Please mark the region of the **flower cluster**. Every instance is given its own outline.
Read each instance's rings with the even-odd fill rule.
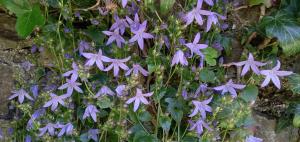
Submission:
[[[59,3],[64,9],[58,18],[59,24],[48,22],[44,30],[50,29],[54,25],[59,27],[49,34],[57,35],[50,38],[44,33],[35,40],[49,49],[55,59],[53,66],[37,73],[43,72],[42,75],[38,74],[32,81],[41,84],[21,84],[18,90],[12,92],[9,100],[18,100],[11,103],[19,110],[24,112],[20,122],[27,122],[24,139],[20,140],[28,142],[36,140],[55,141],[142,141],[163,139],[162,141],[184,141],[213,140],[220,140],[220,135],[227,139],[228,131],[234,131],[236,127],[241,132],[241,141],[252,142],[259,142],[263,140],[253,136],[252,132],[246,129],[246,120],[250,114],[249,101],[241,97],[240,92],[244,91],[250,86],[265,88],[272,81],[277,89],[281,89],[282,84],[279,78],[293,74],[293,72],[280,70],[281,64],[278,58],[272,69],[269,62],[261,62],[254,59],[262,59],[254,52],[243,51],[248,53],[248,59],[244,61],[228,63],[242,70],[236,74],[228,72],[223,64],[223,45],[219,44],[221,33],[218,27],[226,17],[219,14],[221,10],[216,10],[222,1],[206,0],[199,0],[195,3],[188,1],[184,6],[178,3],[179,7],[187,11],[176,17],[173,12],[168,13],[164,11],[170,2],[160,1],[160,12],[156,8],[156,4],[150,1],[130,0],[121,0],[117,3],[109,0],[103,2],[99,0],[95,6],[83,9],[77,8],[74,13],[68,10],[72,3]],[[77,22],[87,24],[87,27],[76,27]],[[47,55],[48,50],[43,51],[39,53]],[[58,41],[57,45],[53,42],[52,38]],[[23,69],[28,70],[32,64]],[[61,24],[67,28],[61,29]],[[0,131],[0,140],[2,137],[2,131]],[[33,53],[37,52],[36,45]],[[97,13],[93,13],[96,8]]]

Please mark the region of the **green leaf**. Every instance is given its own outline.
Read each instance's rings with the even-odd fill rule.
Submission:
[[[254,85],[250,85],[248,86],[241,92],[240,97],[242,99],[247,102],[255,101],[258,95],[258,88]]]
[[[162,127],[164,131],[168,132],[170,129],[171,123],[171,119],[169,117],[165,116],[160,116],[159,119],[159,123],[161,127]]]
[[[297,53],[300,52],[300,25],[294,17],[286,12],[282,11],[278,11],[280,12],[276,12],[273,16],[268,16],[264,17],[261,23],[261,26],[265,28],[266,35],[269,37],[276,37],[280,43],[284,53],[287,55],[292,55]]]
[[[295,94],[300,94],[300,75],[298,74],[294,74],[288,77],[289,89]]]
[[[181,120],[183,116],[183,104],[179,101],[175,99],[171,98],[166,98],[165,100],[168,104],[167,110],[171,113],[171,117],[177,122],[179,123]]]
[[[150,113],[148,111],[144,111],[142,112],[138,115],[139,119],[140,120],[146,122],[146,121],[150,121],[152,117]]]
[[[98,106],[103,109],[104,108],[110,108],[112,106],[113,102],[111,102],[111,100],[106,96],[102,97],[98,100],[100,101],[97,101],[97,106]]]
[[[216,64],[216,58],[218,57],[218,53],[214,48],[210,47],[206,48],[203,50],[203,52],[205,56],[205,58],[204,58],[207,64],[212,65],[210,66],[215,66]]]
[[[160,10],[162,14],[166,14],[169,10],[170,12],[170,10],[173,6],[175,2],[175,0],[161,0],[160,3]]]
[[[31,10],[26,12],[19,16],[18,16],[16,24],[16,28],[18,35],[24,38],[31,34],[31,33],[34,29],[37,26],[41,26],[45,23],[45,19],[39,7],[39,5],[34,5],[32,9]]]
[[[199,76],[200,74],[200,80],[204,82],[208,82],[213,83],[215,79],[215,75],[214,72],[206,68],[205,68],[201,70]]]
[[[155,137],[150,135],[143,131],[140,131],[136,133],[134,137],[133,142],[158,142],[158,139]]]
[[[27,0],[2,0],[1,3],[2,4],[11,12],[15,14],[16,14],[17,18],[18,17],[29,11],[30,11],[31,8]]]

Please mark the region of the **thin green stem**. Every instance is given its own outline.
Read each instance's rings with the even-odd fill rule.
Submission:
[[[148,131],[143,125],[138,118],[137,113],[135,113],[135,114],[137,118],[137,120],[138,122],[148,135],[149,134],[150,134]]]

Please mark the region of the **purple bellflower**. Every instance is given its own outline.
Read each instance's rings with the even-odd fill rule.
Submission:
[[[205,55],[200,51],[200,49],[204,49],[208,47],[208,45],[204,44],[198,44],[200,40],[200,33],[197,33],[195,37],[193,42],[192,43],[188,43],[184,45],[186,46],[191,50],[191,54],[190,58],[192,57],[194,53],[202,57]]]
[[[68,71],[63,74],[64,78],[65,77],[71,76],[71,80],[75,80],[73,81],[77,80],[78,76],[78,71],[79,69],[76,63],[74,62],[73,61],[72,66],[73,70]]]
[[[97,98],[101,96],[102,95],[108,95],[112,96],[116,94],[110,89],[110,88],[106,86],[102,86],[101,88],[96,94],[95,98]]]
[[[128,0],[122,0],[122,4],[123,8],[125,8],[128,2]]]
[[[197,134],[200,136],[203,132],[203,130],[204,132],[203,127],[210,131],[212,131],[212,130],[208,125],[205,121],[204,123],[204,119],[203,121],[202,118],[198,118],[200,119],[198,120],[194,123],[194,122],[190,120],[189,122],[191,126],[189,130],[192,131],[192,130],[196,130]]]
[[[207,90],[208,89],[208,85],[206,84],[200,84],[195,93],[195,97],[196,96],[200,95],[200,93],[204,94]]]
[[[122,48],[122,43],[126,44],[125,43],[125,41],[123,37],[119,34],[119,30],[117,29],[115,29],[114,32],[107,31],[103,31],[104,34],[110,36],[106,44],[106,45],[110,45],[112,42],[116,41],[118,47],[121,48]]]
[[[202,8],[202,6],[203,0],[198,0],[196,8],[195,8],[189,12],[185,15],[184,19],[186,23],[186,25],[190,25],[194,20],[195,19],[198,24],[199,25],[203,25],[203,20],[201,15],[204,15],[208,16],[214,14],[210,11],[200,9]]]
[[[51,99],[51,100],[45,103],[43,107],[47,108],[47,107],[51,106],[51,110],[54,111],[57,109],[58,105],[59,104],[60,104],[65,107],[64,99],[67,97],[63,95],[61,96],[57,96],[56,94],[52,93],[50,93]]]
[[[31,136],[29,135],[28,134],[25,138],[25,142],[31,142],[32,140]]]
[[[213,0],[204,0],[204,2],[210,6],[213,6],[214,5]],[[203,3],[203,0],[199,0],[198,1],[198,2],[201,1],[199,2]]]
[[[131,32],[136,31],[138,31],[141,24],[140,25],[140,21],[139,18],[138,13],[136,13],[134,19],[135,20],[130,19],[127,15],[126,18],[126,19],[128,23],[130,26]]]
[[[38,89],[39,91],[38,86],[39,85],[32,85],[30,88],[30,89],[32,93],[34,98],[36,99],[38,97],[39,93]]]
[[[33,101],[33,98],[23,89],[21,89],[17,91],[12,91],[13,95],[8,98],[10,100],[14,99],[14,98],[18,97],[18,100],[20,104],[22,104],[24,100],[24,98],[26,98],[32,101]]]
[[[98,7],[99,14],[103,16],[106,16],[108,13],[110,11],[104,8]],[[104,9],[104,10],[103,11],[103,9]]]
[[[88,117],[93,117],[91,118],[95,121],[93,122],[97,122],[97,115],[95,114],[99,112],[95,106],[93,105],[88,105],[86,109],[85,110],[83,117],[83,120],[87,118]]]
[[[212,14],[208,16],[207,23],[206,32],[208,32],[211,28],[212,24],[216,24],[214,25],[218,24],[218,17],[220,17],[220,19],[225,20],[226,18],[226,17],[213,12]]]
[[[171,65],[172,66],[176,65],[174,64],[179,64],[179,63],[184,66],[187,66],[188,64],[188,62],[185,56],[183,51],[182,50],[178,50],[173,57]]]
[[[0,127],[0,140],[4,138],[2,129]]]
[[[137,88],[136,91],[136,96],[133,97],[127,100],[126,104],[130,104],[130,103],[134,102],[134,112],[136,112],[139,107],[139,106],[141,102],[146,105],[149,104],[149,103],[145,97],[149,97],[153,95],[153,92],[148,93],[144,94],[143,94],[141,89]]]
[[[106,69],[103,70],[106,71],[110,71],[112,68],[114,71],[114,76],[117,77],[119,73],[120,68],[124,70],[129,70],[128,66],[125,64],[124,63],[130,60],[131,57],[129,55],[129,57],[122,59],[109,59],[105,61],[110,62],[111,62],[111,66],[110,64]]]
[[[74,88],[78,93],[83,93],[82,89],[78,86],[82,84],[77,82],[76,81],[71,79],[72,80],[67,79],[65,84],[64,84],[57,89],[62,90],[67,88],[67,92],[66,97],[71,96],[73,92]]]
[[[83,40],[80,40],[79,44],[78,45],[78,49],[81,56],[83,52],[84,53],[85,50],[87,50],[91,49],[91,47],[90,43]]]
[[[290,71],[279,71],[281,64],[279,60],[277,60],[277,65],[273,68],[270,70],[263,70],[259,72],[266,77],[265,78],[265,79],[261,85],[261,87],[264,87],[268,85],[271,80],[272,80],[273,84],[279,89],[281,88],[280,80],[279,77],[288,76],[294,73]]]
[[[111,27],[109,30],[112,31],[116,31],[116,30],[120,32],[120,33],[122,36],[125,32],[126,27],[130,27],[129,26],[126,20],[127,19],[120,19],[118,15],[116,14],[114,14],[114,18],[115,22]]]
[[[104,62],[110,59],[102,54],[102,50],[100,48],[97,54],[89,53],[82,53],[83,56],[88,59],[88,60],[85,65],[85,66],[89,66],[89,67],[94,65],[96,62],[97,67],[101,70],[104,70],[103,60]]]
[[[90,140],[91,139],[95,141],[96,142],[98,142],[98,138],[99,130],[97,129],[89,129],[88,132],[88,139]]]
[[[120,84],[122,85],[118,85],[115,90],[118,96],[121,96],[129,94],[126,92],[125,93],[126,85]]]
[[[242,70],[241,76],[244,76],[250,69],[251,68],[254,73],[258,75],[260,74],[260,71],[258,67],[266,65],[266,63],[259,62],[254,60],[254,58],[252,54],[250,52],[248,58],[246,61],[239,62],[237,63],[233,63],[234,65],[239,66],[244,66]]]
[[[263,142],[263,139],[255,137],[251,135],[249,136],[247,136],[245,142]]]
[[[214,90],[221,91],[222,89],[222,93],[221,94],[223,95],[228,92],[231,94],[232,98],[236,98],[237,97],[237,93],[235,89],[241,89],[245,88],[245,85],[238,84],[234,84],[231,78],[225,85],[221,85],[221,86],[214,87]]]
[[[145,32],[147,23],[147,21],[145,21],[140,25],[139,25],[138,29],[136,31],[132,31],[135,35],[128,41],[131,43],[136,42],[137,40],[140,49],[143,50],[144,46],[144,39],[149,39],[154,38],[154,36],[150,34]]]
[[[58,128],[62,128],[61,129],[57,136],[60,137],[64,135],[64,134],[67,135],[72,135],[73,131],[73,127],[74,128],[72,124],[70,123],[68,123],[64,125],[59,125]]]
[[[211,96],[209,99],[202,101],[193,100],[192,103],[193,103],[195,107],[193,111],[189,116],[189,117],[193,117],[194,116],[198,113],[200,113],[203,119],[207,118],[206,117],[206,111],[208,112],[212,112],[212,108],[209,106],[207,105],[211,102],[212,98]]]
[[[133,64],[131,69],[127,71],[125,75],[127,76],[131,74],[131,73],[135,75],[138,75],[140,73],[144,76],[148,76],[148,71],[144,69],[138,64]]]
[[[128,14],[133,15],[137,13],[138,13],[139,9],[139,6],[138,8],[137,4],[134,3],[136,2],[132,2],[131,5],[132,6],[127,8],[128,12]],[[139,1],[140,0],[138,0],[138,1]]]
[[[43,136],[44,134],[48,132],[48,133],[50,136],[54,136],[55,134],[55,129],[57,128],[57,124],[49,123],[44,127],[39,129],[40,133],[39,136]]]
[[[26,129],[29,130],[33,128],[33,124],[32,126],[34,120],[35,120],[41,116],[45,114],[45,112],[46,112],[44,108],[42,108],[37,110],[36,110],[32,115],[28,122],[27,123]]]

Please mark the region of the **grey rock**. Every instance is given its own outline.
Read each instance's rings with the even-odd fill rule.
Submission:
[[[257,123],[256,124],[257,129],[255,133],[255,136],[263,139],[264,141],[265,142],[297,142],[299,139],[298,128],[294,128],[293,126],[288,127],[278,133],[275,132],[276,123],[276,119],[272,119],[268,118],[267,117],[255,112],[253,112],[253,116]]]

